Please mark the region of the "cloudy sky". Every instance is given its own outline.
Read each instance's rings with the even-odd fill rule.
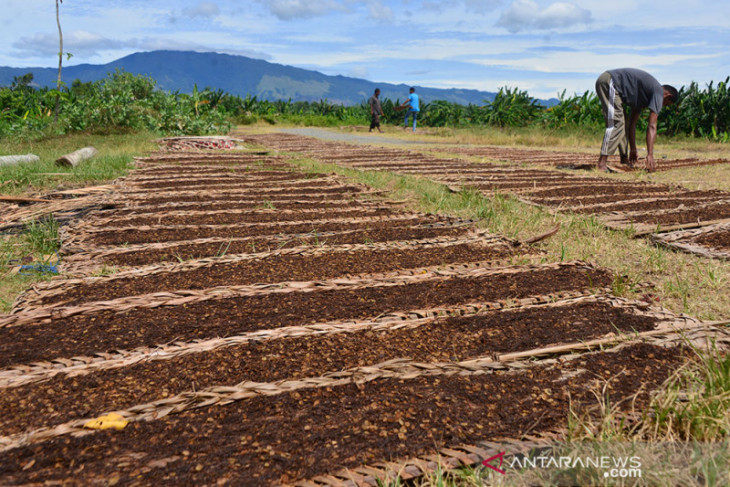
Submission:
[[[701,85],[724,80],[730,73],[730,2],[723,0],[598,0],[576,1],[531,0],[176,0],[64,0],[61,6],[61,21],[64,34],[64,51],[74,55],[66,64],[102,64],[138,51],[165,49],[208,51],[242,55],[323,72],[387,82],[446,88],[455,87],[494,91],[504,86],[527,90],[533,97],[548,98],[565,89],[569,95],[593,89],[595,78],[606,69],[630,66],[649,70],[660,82],[681,86],[697,80]],[[0,66],[57,66],[58,40],[54,0],[0,0]]]

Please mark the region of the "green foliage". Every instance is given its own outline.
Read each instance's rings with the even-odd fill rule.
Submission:
[[[247,125],[262,121],[274,124],[282,122],[303,125],[322,126],[367,125],[370,119],[370,109],[366,100],[354,106],[330,103],[326,98],[319,101],[265,100],[249,95],[245,97],[230,95],[219,89],[194,86],[191,94],[171,93],[158,90],[154,79],[117,70],[104,79],[93,83],[83,83],[78,80],[61,90],[32,88],[32,74],[16,77],[11,87],[0,88],[0,136],[32,137],[79,132],[104,134],[133,132],[141,130],[164,134],[210,134],[228,132],[232,123]],[[422,104],[419,122],[422,126],[444,127],[494,126],[499,127],[521,127],[535,125],[550,129],[601,129],[604,123],[600,101],[594,92],[587,91],[580,95],[566,96],[566,90],[559,94],[559,103],[551,107],[543,107],[525,91],[506,87],[500,88],[494,99],[481,106],[471,104],[466,106],[440,100]],[[662,110],[659,119],[659,131],[669,135],[683,134],[724,142],[730,141],[730,95],[729,78],[715,86],[712,82],[702,91],[695,82],[681,89],[678,103]],[[400,100],[380,99],[384,114],[382,122],[398,125],[402,123],[403,112],[398,110]],[[60,106],[58,123],[53,121],[53,111],[57,98]],[[640,117],[638,130],[646,130],[646,117]]]
[[[47,255],[52,254],[58,251],[60,247],[60,242],[58,233],[59,225],[52,215],[44,220],[33,220],[26,224],[24,230],[23,235],[29,248],[34,252],[43,255]]]
[[[658,435],[662,434],[669,437],[678,437],[683,440],[714,441],[727,437],[730,432],[730,357],[714,348],[707,351],[698,352],[698,360],[676,374],[670,379],[664,392],[653,401],[653,432]]]
[[[730,89],[729,85],[730,77],[714,86],[712,81],[708,84],[705,90],[700,90],[697,83],[692,82],[689,87],[684,87],[680,90],[678,103],[660,112],[659,127],[670,135],[685,134],[725,142],[730,141]]]
[[[192,95],[184,95],[157,90],[155,81],[148,77],[117,70],[106,78],[92,83],[73,82],[70,88],[65,88],[61,91],[44,88],[36,90],[27,85],[33,78],[20,77],[10,88],[0,88],[0,136],[35,134],[39,136],[77,132],[100,133],[121,133],[139,131],[150,131],[166,134],[202,134],[225,133],[231,126],[224,111],[218,109],[224,96],[222,92],[207,89],[200,91],[195,87]],[[59,100],[59,117],[57,122],[53,122],[52,111],[57,99]]]
[[[559,96],[560,102],[556,105],[545,110],[542,114],[542,123],[548,128],[583,127],[592,126],[600,127],[604,122],[601,104],[596,94],[587,90],[583,95],[576,95],[567,98],[565,89]]]
[[[500,88],[493,101],[487,103],[487,110],[486,123],[501,127],[518,127],[527,125],[541,112],[541,108],[535,99],[531,98],[526,91],[520,91],[516,89],[506,88]]]

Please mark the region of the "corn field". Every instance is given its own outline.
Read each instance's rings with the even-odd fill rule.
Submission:
[[[264,121],[272,124],[283,123],[319,126],[367,125],[369,121],[369,107],[366,100],[356,106],[346,106],[322,100],[317,102],[271,101],[251,96],[241,97],[208,87],[201,89],[194,86],[191,94],[158,90],[154,79],[117,70],[101,81],[83,83],[77,80],[61,90],[32,88],[32,74],[16,78],[11,86],[0,88],[0,136],[17,136],[33,138],[74,132],[113,133],[142,130],[174,135],[226,133],[234,124],[248,124]],[[537,126],[548,129],[576,128],[602,130],[604,122],[599,100],[594,92],[588,91],[580,95],[567,96],[565,91],[558,95],[560,101],[552,107],[543,107],[525,91],[506,87],[499,89],[493,100],[485,100],[483,105],[461,105],[436,99],[422,105],[419,124],[433,127],[463,127],[482,126],[505,127]],[[685,135],[723,142],[730,142],[730,92],[728,88],[729,77],[715,85],[713,81],[703,88],[694,82],[680,90],[678,103],[663,110],[659,118],[659,131],[665,135]],[[385,124],[403,124],[403,112],[397,110],[401,100],[381,99]],[[640,117],[639,129],[645,129],[646,117]],[[58,115],[53,114],[57,98],[60,102]]]

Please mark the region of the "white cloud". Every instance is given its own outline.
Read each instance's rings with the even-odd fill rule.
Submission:
[[[268,6],[269,10],[279,19],[284,20],[305,19],[325,15],[334,11],[343,11],[345,10],[340,4],[333,0],[258,0]]]
[[[214,47],[217,43],[213,39],[211,44],[205,44],[188,40],[184,38],[160,37],[151,37],[133,38],[121,40],[106,38],[98,34],[85,31],[74,31],[64,35],[64,52],[73,54],[74,58],[72,62],[79,59],[100,56],[102,52],[111,51],[140,51],[169,50],[207,52],[221,52],[267,60],[271,58],[268,54],[256,50],[237,47],[227,48]],[[13,45],[19,55],[32,57],[39,56],[57,56],[59,44],[57,35],[47,34],[37,34],[19,39]],[[201,40],[205,38],[204,32],[195,37]]]
[[[97,34],[84,31],[78,30],[64,34],[64,52],[71,53],[75,56],[80,56],[84,57],[97,55],[100,51],[117,49],[127,47],[132,47],[135,43],[131,43],[123,41],[118,41],[106,38]],[[28,56],[44,56],[57,55],[59,50],[59,40],[57,34],[43,33],[45,34],[38,33],[29,37],[22,37],[11,45],[21,54]]]
[[[379,21],[392,22],[395,18],[393,10],[389,6],[385,5],[380,1],[368,1],[366,4],[369,13],[369,17],[374,20]]]
[[[464,4],[467,11],[483,14],[493,11],[503,3],[503,0],[464,0]]]
[[[192,18],[197,17],[212,18],[220,14],[220,10],[217,4],[210,2],[201,2],[196,5],[192,7],[183,9],[183,14],[187,16]]]
[[[566,72],[592,74],[598,75],[607,69],[628,66],[651,70],[651,67],[679,65],[686,61],[696,61],[700,59],[719,57],[722,53],[701,55],[693,54],[680,55],[676,54],[667,54],[663,55],[630,53],[600,54],[590,51],[577,51],[573,52],[545,52],[539,57],[503,58],[480,58],[470,60],[478,65],[506,67],[519,70],[547,73],[557,73]]]
[[[364,67],[357,67],[352,69],[348,72],[347,76],[355,78],[365,79],[369,79],[369,74],[368,70]]]
[[[587,24],[592,22],[591,12],[587,10],[570,3],[556,2],[541,10],[538,4],[531,0],[515,0],[507,10],[503,11],[498,20],[496,26],[505,28],[512,33],[533,29],[546,30],[570,27]]]

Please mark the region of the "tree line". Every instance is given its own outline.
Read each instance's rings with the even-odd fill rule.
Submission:
[[[168,92],[157,89],[155,79],[118,70],[101,80],[93,82],[74,81],[70,86],[60,86],[55,89],[32,87],[33,77],[31,73],[15,78],[10,86],[0,88],[0,136],[16,136],[33,138],[77,132],[114,133],[145,130],[167,135],[199,135],[225,133],[234,125],[268,122],[321,126],[366,125],[369,121],[369,107],[365,99],[359,105],[347,106],[322,100],[316,102],[274,101],[228,94],[219,89],[193,87],[192,93]],[[420,125],[435,127],[515,127],[536,126],[548,129],[569,129],[574,128],[602,130],[604,122],[600,103],[595,93],[588,91],[570,96],[559,94],[559,102],[551,107],[543,106],[525,91],[506,87],[500,89],[493,100],[485,100],[483,105],[462,105],[441,100],[436,100],[423,104],[419,120]],[[681,88],[678,103],[663,110],[659,118],[659,131],[666,135],[684,135],[725,142],[730,141],[730,94],[729,77],[715,85],[712,81],[702,89],[696,82]],[[402,113],[396,109],[402,102],[385,98],[381,101],[387,124],[402,124]]]

